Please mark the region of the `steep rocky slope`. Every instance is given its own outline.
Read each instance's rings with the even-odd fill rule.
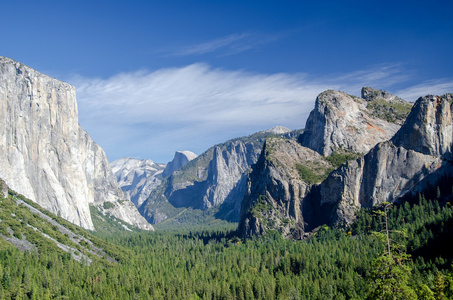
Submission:
[[[26,251],[38,253],[42,251],[47,252],[66,253],[70,255],[77,261],[82,263],[89,264],[95,260],[100,261],[105,257],[110,263],[117,262],[111,253],[115,252],[111,247],[105,248],[109,245],[76,226],[42,208],[37,204],[17,193],[9,189],[5,182],[0,180],[1,190],[7,192],[0,195],[0,248],[4,250],[8,248],[16,247],[22,252]]]
[[[162,181],[162,173],[165,168],[165,164],[158,164],[149,159],[138,159],[125,157],[117,160],[111,163],[112,170],[119,185],[125,194],[132,202],[136,207],[140,207],[144,201],[148,198],[151,191],[157,187]]]
[[[166,178],[170,176],[176,171],[178,170],[185,165],[190,161],[196,158],[197,156],[196,154],[190,151],[177,151],[172,161],[167,164],[162,174],[163,177]]]
[[[11,59],[0,57],[0,153],[0,176],[11,188],[56,214],[60,215],[71,222],[88,229],[94,229],[90,214],[89,204],[93,204],[97,207],[104,207],[104,211],[124,219],[131,224],[146,229],[152,228],[139,214],[129,201],[117,202],[125,198],[116,182],[104,152],[78,124],[78,113],[74,87],[68,84],[42,74]],[[105,206],[105,201],[111,204]]]
[[[299,141],[301,145],[316,151],[322,155],[327,156],[335,152],[346,150],[357,153],[365,153],[376,144],[381,141],[390,139],[400,127],[399,123],[402,116],[396,116],[395,111],[387,111],[385,118],[380,114],[376,112],[382,110],[390,104],[393,98],[398,98],[385,93],[385,98],[381,97],[370,97],[369,95],[373,93],[377,94],[383,92],[367,88],[363,88],[362,93],[367,100],[349,95],[343,92],[329,90],[322,93],[317,98],[314,109],[310,114],[307,120],[304,133],[300,136]],[[406,115],[409,113],[411,104],[402,100],[401,105],[407,109]],[[391,120],[397,120],[397,122],[391,122]]]
[[[320,199],[319,206],[321,211],[326,207],[333,207],[333,211],[328,214],[328,219],[322,220],[326,223],[343,225],[348,224],[354,219],[354,212],[361,207],[370,207],[378,204],[383,201],[394,202],[407,193],[413,193],[422,190],[430,180],[432,183],[443,175],[453,173],[452,146],[453,136],[451,102],[446,96],[426,96],[418,99],[402,127],[389,141],[378,144],[369,153],[355,161],[349,162],[334,172],[321,184],[315,197]]]
[[[240,216],[239,231],[245,237],[264,233],[269,230],[277,230],[287,237],[300,238],[308,231],[321,224],[321,219],[325,218],[325,211],[332,212],[332,203],[326,203],[322,211],[317,203],[318,184],[325,180],[331,171],[340,166],[343,162],[354,159],[367,152],[375,145],[392,137],[400,126],[376,115],[374,110],[379,109],[379,105],[369,108],[370,103],[374,101],[389,101],[395,99],[386,94],[386,98],[364,99],[352,96],[342,92],[329,90],[318,95],[315,107],[307,121],[305,130],[298,140],[301,144],[293,143],[289,146],[288,141],[271,139],[267,141],[259,161],[253,168],[248,180],[247,188],[242,205]],[[372,91],[382,93],[365,87],[361,92],[365,96]],[[412,107],[411,103],[401,102],[406,107]],[[395,113],[390,111],[390,115]]]
[[[304,232],[304,213],[310,213],[304,206],[303,200],[311,190],[312,184],[302,177],[298,170],[302,164],[306,167],[307,172],[311,172],[316,176],[323,176],[332,166],[328,161],[324,160],[320,154],[299,144],[292,140],[273,138],[268,138],[264,146],[263,150],[248,179],[244,198],[242,202],[239,227],[242,236],[263,235],[267,230],[278,229],[285,236],[300,238]]]
[[[240,206],[245,189],[248,168],[257,161],[266,137],[273,135],[292,137],[294,133],[283,127],[277,127],[270,130],[257,133],[247,137],[234,139],[215,146],[211,148],[187,164],[168,178],[155,190],[151,194],[149,198],[140,208],[141,213],[152,223],[158,223],[181,212],[175,208],[189,208],[205,210],[214,209],[218,210],[216,217],[233,221],[238,221]]]

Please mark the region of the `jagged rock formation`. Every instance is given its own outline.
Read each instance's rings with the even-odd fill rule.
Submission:
[[[392,123],[382,118],[374,113],[374,110],[368,108],[373,105],[373,101],[379,101],[379,107],[383,106],[381,102],[386,103],[386,99],[394,99],[387,96],[384,98],[377,98],[373,100],[367,100],[349,95],[343,92],[329,90],[320,94],[317,99],[315,104],[315,108],[310,114],[307,120],[304,132],[299,139],[301,145],[316,151],[322,155],[327,156],[335,152],[347,150],[357,153],[365,153],[376,144],[381,141],[390,139],[400,127],[398,124]],[[404,103],[408,107],[412,106],[408,103]],[[365,92],[366,96],[370,92]]]
[[[119,185],[125,194],[125,196],[131,200],[137,208],[141,206],[144,201],[148,198],[152,190],[154,190],[162,181],[162,173],[165,167],[165,164],[158,164],[149,159],[138,159],[126,157],[117,160],[111,163],[112,170]]]
[[[407,101],[404,100],[396,96],[385,91],[381,90],[374,89],[370,87],[363,87],[361,91],[361,97],[366,100],[366,101],[371,102],[375,101],[379,99],[382,99],[390,103],[398,103],[407,104]]]
[[[170,176],[176,171],[178,170],[185,165],[190,161],[196,158],[197,156],[196,154],[190,151],[177,151],[172,161],[167,164],[162,174],[163,177],[166,178]]]
[[[254,167],[249,179],[240,215],[239,232],[245,237],[257,234],[263,234],[268,230],[279,230],[285,237],[302,238],[305,232],[311,230],[320,223],[320,219],[324,218],[324,214],[316,203],[314,195],[318,189],[317,185],[324,180],[337,165],[339,161],[353,159],[361,153],[366,153],[375,145],[392,137],[400,126],[374,115],[369,106],[376,99],[363,99],[340,92],[329,90],[318,95],[314,109],[307,120],[306,127],[298,140],[301,145],[294,143],[288,148],[288,141],[282,140],[272,140],[272,147],[267,143],[261,155],[260,161]],[[376,90],[365,89],[365,95]],[[386,93],[386,99],[393,99]],[[407,106],[412,106],[408,103],[403,104]]]
[[[152,229],[152,226],[141,217],[130,202],[121,203],[117,201],[125,198],[115,180],[105,153],[78,124],[78,113],[74,87],[68,84],[42,74],[11,59],[0,57],[0,153],[0,177],[14,190],[73,223],[88,229],[94,229],[90,214],[89,204],[100,206],[106,201],[112,203],[108,212],[121,218],[128,214],[127,221],[144,229]]]
[[[272,128],[267,130],[263,131],[263,133],[269,133],[278,135],[282,135],[287,134],[291,132],[291,130],[283,126],[276,126]]]
[[[300,238],[306,233],[323,224],[348,225],[354,220],[356,211],[361,207],[371,207],[383,201],[394,202],[409,192],[421,191],[428,182],[453,171],[452,156],[452,143],[453,139],[452,124],[451,101],[448,97],[426,96],[417,101],[404,124],[392,138],[387,141],[381,141],[365,155],[345,163],[339,168],[331,173],[321,183],[305,187],[306,193],[293,193],[300,190],[301,183],[292,178],[284,177],[285,172],[294,172],[294,162],[306,165],[300,158],[301,153],[307,153],[307,148],[294,146],[290,149],[286,149],[278,144],[272,148],[279,152],[284,152],[295,161],[286,165],[276,158],[276,154],[270,154],[263,151],[261,161],[270,161],[270,163],[258,163],[250,176],[248,188],[242,207],[239,229],[243,236],[262,234],[269,230],[278,230],[287,237]],[[332,144],[329,136],[327,143],[312,144],[316,150],[330,149],[318,146]],[[330,160],[329,157],[319,158],[311,156],[315,161]],[[290,213],[298,206],[301,212]],[[299,172],[299,179],[304,177],[304,172]],[[347,136],[344,141],[350,146]],[[335,147],[342,148],[346,147],[340,144]],[[337,137],[345,134],[336,132]],[[330,112],[326,111],[326,116],[330,116]],[[342,110],[336,110],[342,115]],[[285,218],[289,221],[282,222]]]
[[[367,108],[370,113],[374,116],[388,121],[400,125],[402,125],[410,111],[412,105],[406,101],[400,98],[385,91],[379,90],[374,89],[369,87],[363,87],[361,93],[361,97],[367,101]]]
[[[310,214],[304,206],[303,200],[311,190],[312,184],[301,178],[298,168],[302,165],[311,165],[311,170],[321,175],[327,170],[332,167],[330,163],[322,159],[321,155],[314,151],[300,145],[294,140],[271,138],[266,140],[263,150],[248,179],[246,192],[242,203],[239,229],[242,235],[246,237],[258,234],[259,235],[265,234],[267,230],[278,228],[285,237],[301,238],[304,232],[304,217],[301,213]]]
[[[216,217],[233,221],[237,221],[239,217],[240,205],[244,194],[248,170],[250,166],[256,162],[261,151],[265,138],[272,135],[286,136],[291,137],[293,132],[283,127],[278,127],[254,134],[247,137],[234,139],[213,147],[188,163],[169,177],[155,190],[151,194],[149,198],[139,209],[150,223],[158,223],[177,214],[176,208],[188,207],[205,210],[219,208]]]
[[[325,223],[344,225],[350,224],[354,218],[354,211],[361,207],[371,207],[383,201],[393,202],[407,193],[421,191],[424,187],[423,183],[431,176],[437,177],[452,171],[452,148],[453,134],[451,105],[446,97],[432,96],[428,96],[418,99],[404,124],[391,140],[379,144],[366,155],[355,161],[349,162],[334,172],[319,186],[320,209],[323,210],[323,205],[336,206]]]

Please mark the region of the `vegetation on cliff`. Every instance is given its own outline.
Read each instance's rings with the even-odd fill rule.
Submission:
[[[371,296],[375,285],[376,260],[384,252],[384,245],[371,232],[383,229],[382,216],[375,216],[372,210],[362,210],[353,226],[348,230],[342,231],[324,226],[312,237],[304,241],[285,240],[277,232],[271,232],[264,237],[245,240],[237,239],[234,231],[224,230],[211,231],[149,232],[136,232],[118,231],[114,234],[97,233],[98,238],[72,225],[79,234],[100,245],[119,263],[112,263],[105,259],[93,259],[90,265],[75,260],[70,254],[48,244],[49,249],[38,244],[38,251],[28,250],[22,252],[2,238],[0,253],[0,299],[213,299],[363,299]],[[447,178],[422,195],[418,195],[388,210],[388,225],[390,230],[407,231],[406,236],[397,235],[393,237],[411,257],[405,264],[411,273],[407,275],[407,288],[415,292],[418,299],[453,298],[453,245],[451,237],[453,230],[453,208],[447,200],[452,199],[451,178]],[[29,237],[26,228],[34,217],[21,211],[26,208],[9,202],[14,196],[2,200],[1,221],[2,227],[10,223],[14,234]],[[11,221],[6,215],[15,215],[20,222]],[[48,232],[57,236],[50,227]]]

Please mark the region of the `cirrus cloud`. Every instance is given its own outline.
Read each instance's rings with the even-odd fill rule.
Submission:
[[[168,162],[176,150],[190,150],[199,154],[215,144],[223,142],[231,138],[247,135],[279,125],[294,129],[303,128],[309,113],[313,108],[316,97],[319,93],[327,89],[335,89],[358,94],[362,86],[385,88],[408,79],[399,65],[386,65],[376,66],[348,74],[339,74],[331,77],[315,78],[303,73],[289,74],[284,73],[270,74],[262,74],[237,70],[233,71],[215,68],[203,63],[198,63],[178,68],[169,68],[152,71],[143,70],[129,73],[122,73],[105,79],[76,76],[68,80],[76,87],[79,110],[79,119],[81,124],[106,151],[111,160],[126,156],[149,158],[159,162]]]

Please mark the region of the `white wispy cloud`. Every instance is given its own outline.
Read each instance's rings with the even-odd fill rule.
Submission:
[[[220,55],[230,55],[246,51],[276,41],[286,35],[283,33],[271,33],[263,34],[254,32],[245,32],[243,33],[236,33],[208,41],[200,43],[169,50],[165,50],[166,54],[172,56],[181,56],[200,55],[213,52],[219,52]]]
[[[242,33],[238,34],[232,34],[225,37],[220,38],[205,42],[189,46],[183,47],[179,49],[174,50],[171,54],[177,56],[199,55],[215,51],[221,48],[224,48],[236,43],[241,40],[243,40],[251,35],[250,33]]]
[[[358,95],[362,86],[385,88],[407,79],[397,65],[378,66],[348,74],[338,74],[332,77],[316,78],[303,73],[289,74],[262,74],[213,68],[205,64],[198,63],[179,68],[170,68],[153,71],[144,70],[130,73],[123,73],[106,79],[75,77],[68,81],[76,86],[80,123],[106,151],[111,160],[124,156],[150,158],[159,162],[169,162],[175,150],[190,150],[199,154],[211,146],[231,138],[242,136],[279,125],[285,126],[291,129],[303,128],[309,113],[313,108],[316,97],[319,93],[327,89],[337,89]],[[447,84],[442,88],[447,89],[451,87]],[[403,95],[409,95],[409,90]]]
[[[446,93],[453,93],[453,80],[451,79],[441,78],[443,79],[437,79],[426,81],[420,84],[406,88],[397,92],[398,96],[399,96],[410,101],[416,101],[419,97],[424,96],[429,94],[436,95],[442,95]]]

